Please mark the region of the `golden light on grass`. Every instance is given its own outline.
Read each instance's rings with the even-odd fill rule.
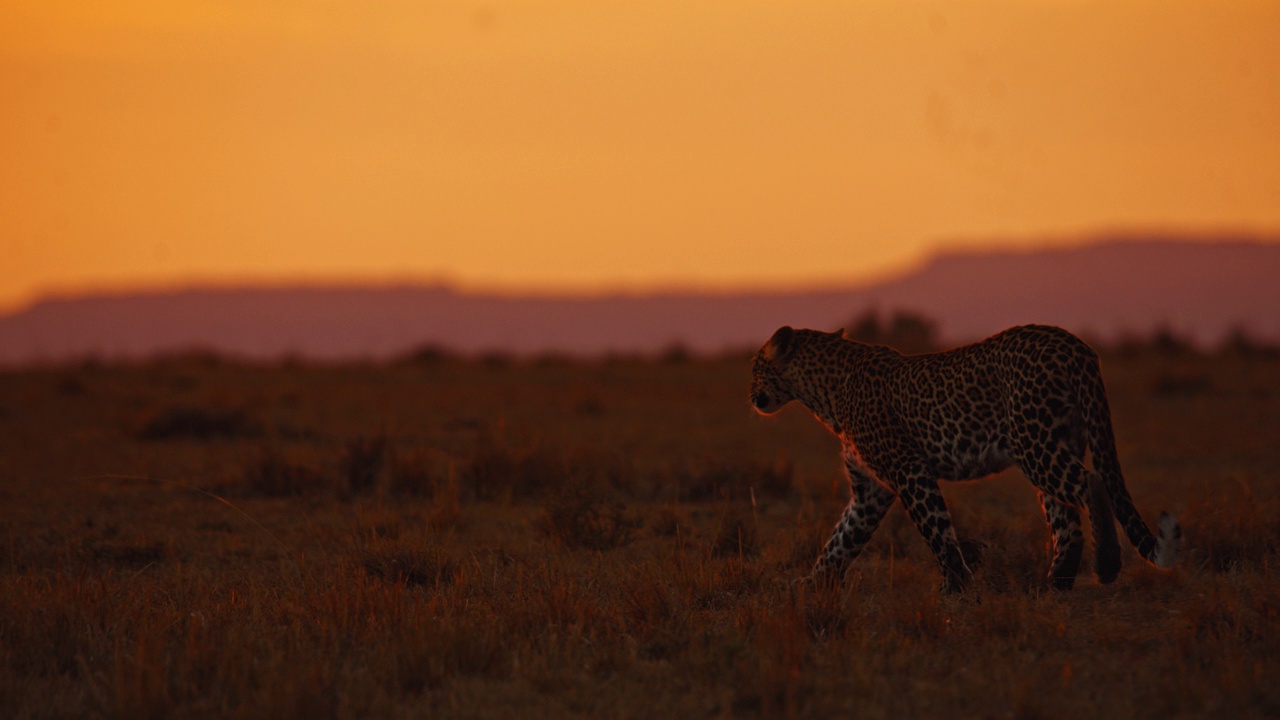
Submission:
[[[1262,715],[1277,702],[1279,588],[1272,577],[1280,541],[1275,358],[1163,354],[1129,349],[1104,364],[1127,481],[1136,499],[1158,497],[1185,521],[1187,553],[1173,573],[1150,570],[1126,548],[1126,570],[1114,586],[1082,582],[1066,594],[1046,589],[1045,528],[1032,490],[1020,476],[944,486],[960,535],[989,543],[971,596],[942,597],[932,555],[901,511],[894,509],[840,588],[813,589],[791,583],[804,574],[847,499],[831,438],[800,412],[763,420],[747,412],[745,359],[495,365],[452,358],[425,365],[267,366],[178,358],[144,364],[71,366],[0,373],[0,490],[10,510],[0,524],[0,713],[10,718],[99,715],[116,717],[309,715],[339,718],[430,714],[443,707],[461,716],[562,716],[603,707],[616,717],[721,715],[802,717],[928,715],[940,707],[965,716],[1073,716]],[[1206,377],[1194,391],[1170,396],[1152,382],[1172,372]],[[600,410],[585,415],[564,410],[580,394],[597,398]],[[288,484],[262,481],[263,463],[292,469]]]

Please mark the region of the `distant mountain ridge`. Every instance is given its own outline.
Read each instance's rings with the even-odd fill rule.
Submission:
[[[808,291],[703,294],[685,292],[587,297],[512,296],[468,294],[437,286],[210,289],[45,300],[0,319],[0,365],[69,361],[86,357],[133,358],[198,349],[255,359],[272,359],[290,355],[319,360],[384,359],[429,344],[462,352],[559,353],[590,356],[611,353],[654,353],[676,344],[698,353],[759,346],[780,325],[834,329],[870,307],[919,312],[936,320],[944,337],[956,342],[979,338],[1017,323],[1049,323],[1102,339],[1166,327],[1201,343],[1214,343],[1236,326],[1261,339],[1280,340],[1280,237],[1266,242],[1244,239],[1198,242],[1158,239],[1102,242],[1086,246],[1032,251],[944,252],[902,277],[862,286]]]

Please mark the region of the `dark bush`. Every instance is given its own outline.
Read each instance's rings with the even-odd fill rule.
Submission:
[[[793,481],[793,468],[790,462],[780,460],[772,464],[748,461],[734,463],[714,462],[697,469],[681,468],[673,471],[681,499],[697,502],[712,499],[745,498],[754,495],[758,497],[783,498],[791,492]]]
[[[1129,334],[1123,336],[1113,343],[1110,348],[1103,348],[1110,354],[1129,359],[1153,356],[1170,359],[1193,357],[1200,353],[1193,343],[1167,326],[1157,327],[1149,336]]]
[[[419,497],[433,496],[442,482],[442,477],[425,454],[418,452],[397,451],[387,453],[386,470],[388,489],[392,494]]]
[[[346,491],[357,495],[370,493],[377,485],[387,458],[387,439],[385,435],[380,434],[368,437],[359,436],[348,441],[343,450],[340,462],[341,475],[346,481]]]
[[[478,355],[477,362],[483,367],[492,371],[502,371],[510,369],[515,363],[516,359],[512,354],[500,351],[489,351]]]
[[[577,415],[588,418],[598,418],[604,415],[606,409],[604,403],[597,395],[591,394],[586,394],[579,398],[573,405],[573,412]]]
[[[553,368],[565,368],[572,367],[578,364],[579,360],[569,354],[553,351],[547,351],[538,354],[531,359],[530,366],[544,369]]]
[[[667,364],[679,365],[691,362],[693,358],[693,353],[688,347],[681,343],[676,343],[669,346],[662,351],[660,355],[660,361]]]
[[[1153,334],[1149,342],[1151,349],[1159,356],[1171,358],[1194,356],[1197,352],[1194,343],[1167,327],[1160,327]]]
[[[129,569],[139,569],[149,565],[167,560],[170,556],[170,550],[164,542],[156,541],[155,542],[125,543],[111,543],[92,546],[86,549],[86,554],[89,559],[113,567]]]
[[[1280,359],[1280,345],[1259,340],[1254,337],[1242,328],[1234,328],[1224,340],[1220,348],[1220,353],[1226,356],[1258,360],[1273,360]]]
[[[409,587],[432,588],[450,584],[458,577],[459,564],[439,551],[394,547],[394,548],[364,549],[362,566],[369,575],[386,581],[400,583]]]
[[[1177,397],[1194,397],[1213,393],[1213,384],[1209,374],[1202,372],[1182,372],[1180,373],[1168,373],[1162,374],[1153,379],[1150,386],[1151,395],[1164,398]]]
[[[137,433],[139,439],[147,441],[158,441],[180,439],[207,441],[214,440],[255,439],[263,436],[262,424],[241,409],[230,408],[205,407],[190,405],[175,405],[153,411]]]
[[[481,443],[459,471],[462,487],[482,500],[519,500],[539,497],[561,486],[567,477],[568,471],[565,461],[559,454],[545,448],[513,449],[502,444],[487,441]]]
[[[395,360],[394,364],[400,365],[423,366],[434,366],[457,360],[458,356],[455,352],[443,346],[435,344],[425,344],[410,350]]]
[[[56,392],[60,395],[71,397],[80,397],[88,394],[88,387],[84,381],[79,375],[69,373],[62,376],[57,382],[55,386]]]
[[[251,494],[269,497],[282,497],[297,496],[312,493],[330,488],[332,483],[319,471],[311,467],[288,459],[275,447],[263,447],[247,463],[244,478],[246,491]]]

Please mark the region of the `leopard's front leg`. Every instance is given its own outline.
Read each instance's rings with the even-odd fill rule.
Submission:
[[[918,471],[904,476],[898,485],[899,498],[919,531],[928,543],[936,558],[944,578],[941,590],[948,593],[963,591],[972,581],[972,572],[966,563],[942,495],[935,480],[922,472]]]
[[[845,469],[849,479],[852,496],[833,532],[823,549],[808,580],[820,583],[832,583],[840,581],[848,566],[860,553],[871,538],[883,518],[896,499],[895,494],[875,479],[850,456],[845,457]]]

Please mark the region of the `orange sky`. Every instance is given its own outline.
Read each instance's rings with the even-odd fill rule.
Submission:
[[[17,307],[43,292],[231,281],[445,279],[467,286],[578,291],[609,288],[785,286],[862,280],[910,264],[932,249],[972,240],[1015,242],[1121,228],[1280,230],[1280,3],[999,0],[988,2],[814,2],[530,0],[513,2],[254,0],[126,0],[112,3],[0,0],[0,309]]]

